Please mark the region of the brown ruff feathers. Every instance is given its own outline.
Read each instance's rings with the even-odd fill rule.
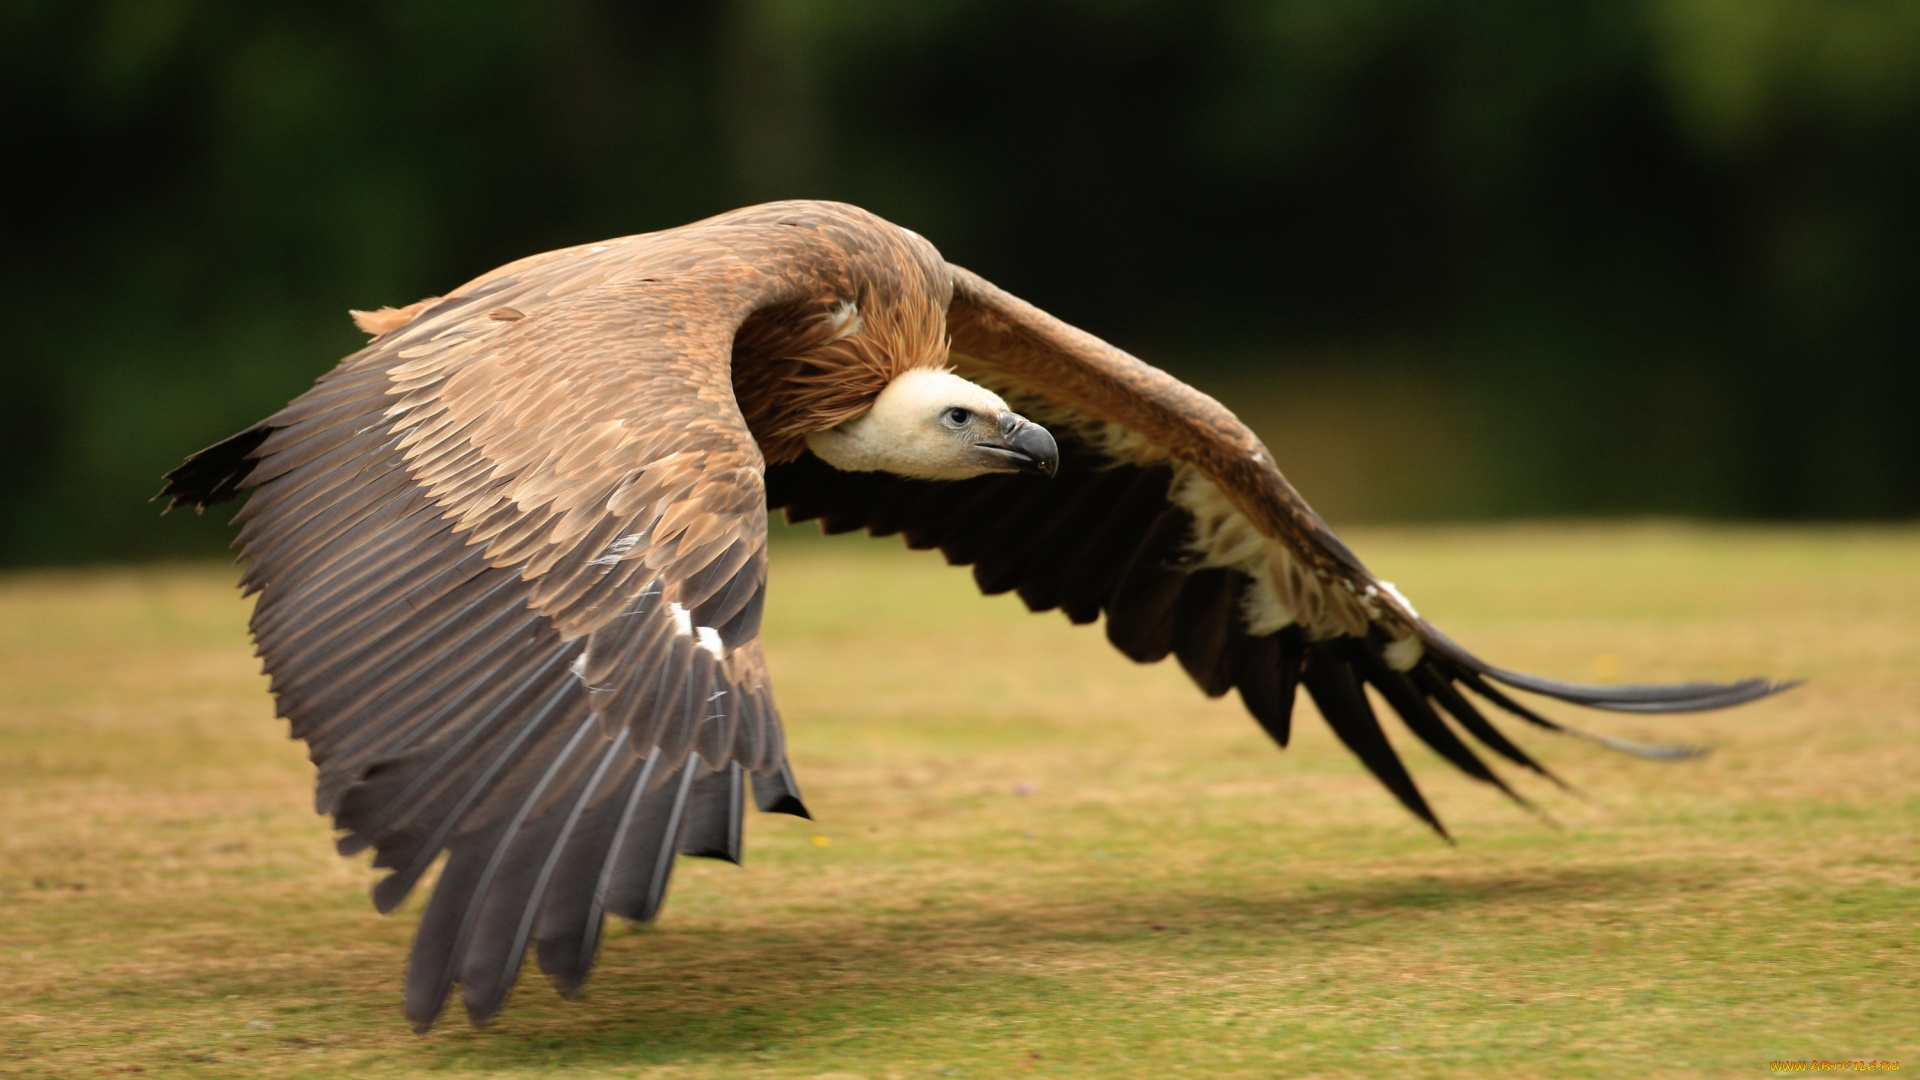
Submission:
[[[759,311],[745,322],[734,339],[732,369],[737,404],[768,462],[792,461],[804,451],[806,434],[843,423],[866,413],[877,396],[895,377],[912,368],[944,366],[948,349],[944,314],[926,291],[916,290],[893,302],[876,302],[870,289],[856,302],[825,293],[806,302]]]

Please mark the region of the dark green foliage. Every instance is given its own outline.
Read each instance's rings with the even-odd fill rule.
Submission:
[[[60,561],[203,551],[224,541],[219,522],[161,521],[144,501],[182,457],[263,417],[358,343],[343,309],[411,302],[511,258],[559,245],[676,224],[747,202],[798,195],[852,200],[930,236],[950,256],[1061,315],[1188,375],[1280,364],[1302,371],[1384,356],[1464,388],[1453,423],[1473,436],[1482,487],[1460,509],[1473,514],[1663,512],[1767,516],[1893,516],[1920,510],[1920,262],[1920,20],[1911,5],[1789,0],[1767,5],[1539,0],[1452,5],[1406,0],[824,3],[444,2],[22,1],[0,10],[0,86],[5,86],[4,281],[10,343],[0,358],[0,450],[14,470],[0,518],[0,561]]]

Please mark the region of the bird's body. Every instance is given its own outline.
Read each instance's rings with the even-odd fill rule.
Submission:
[[[1512,793],[1454,729],[1529,770],[1546,771],[1495,729],[1461,689],[1538,724],[1558,727],[1508,697],[1495,682],[1603,708],[1667,712],[1739,703],[1773,691],[1765,681],[1661,687],[1577,687],[1496,670],[1453,645],[1356,559],[1290,487],[1258,440],[1219,403],[947,262],[921,237],[840,203],[784,203],[748,208],[690,226],[532,256],[408,308],[356,315],[375,338],[278,414],[195,456],[167,478],[174,505],[204,506],[254,488],[241,514],[246,590],[261,594],[251,623],[278,705],[318,765],[317,808],[335,817],[343,853],[375,848],[377,906],[391,911],[443,851],[449,854],[414,944],[405,1007],[417,1027],[430,1026],[456,980],[476,1022],[500,1008],[529,945],[564,994],[587,977],[605,913],[646,920],[657,914],[676,852],[737,859],[747,789],[764,810],[802,813],[759,640],[769,508],[840,531],[895,534],[973,566],[981,586],[1088,623],[1104,615],[1111,641],[1138,662],[1174,655],[1209,695],[1237,688],[1256,719],[1284,746],[1297,686],[1305,686],[1336,733],[1413,813],[1440,827],[1388,742],[1363,688],[1371,684],[1420,739],[1467,772]]]

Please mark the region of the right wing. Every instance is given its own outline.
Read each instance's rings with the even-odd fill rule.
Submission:
[[[954,564],[970,564],[983,593],[1016,591],[1033,611],[1059,608],[1076,624],[1105,619],[1107,636],[1120,652],[1141,663],[1174,656],[1209,697],[1237,689],[1250,713],[1281,746],[1289,742],[1296,689],[1304,687],[1336,735],[1408,809],[1445,837],[1446,832],[1394,749],[1367,690],[1371,687],[1414,736],[1459,769],[1529,806],[1469,743],[1559,783],[1543,765],[1500,732],[1473,698],[1531,723],[1643,756],[1679,759],[1695,752],[1575,732],[1515,700],[1496,683],[1594,707],[1643,712],[1689,711],[1748,702],[1785,688],[1762,679],[1669,686],[1580,686],[1504,671],[1478,660],[1426,623],[1391,585],[1376,579],[1285,480],[1258,439],[1219,402],[954,266],[954,299],[947,318],[956,372],[997,389],[1015,410],[1050,428],[1062,452],[1056,479],[1002,474],[944,483],[836,472],[810,456],[768,469],[769,501],[791,520],[820,519],[824,531],[902,535],[911,548],[938,548]]]
[[[692,260],[656,235],[524,260],[461,288],[373,342],[268,421],[197,455],[168,478],[173,505],[203,506],[253,487],[241,515],[246,591],[260,593],[251,624],[278,706],[318,767],[317,808],[335,817],[342,854],[374,848],[376,906],[391,912],[444,851],[447,857],[413,944],[404,1007],[417,1030],[431,1026],[456,980],[475,1023],[495,1013],[512,987],[528,944],[563,994],[577,992],[592,966],[605,913],[646,921],[659,911],[676,852],[738,860],[748,778],[763,809],[802,814],[757,636],[767,574],[762,456],[733,402],[728,363],[735,329],[770,292],[748,263],[708,250]],[[698,245],[698,229],[681,231],[683,247]]]

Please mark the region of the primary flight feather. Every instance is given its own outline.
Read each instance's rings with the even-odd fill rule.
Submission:
[[[1297,687],[1304,687],[1334,732],[1411,812],[1445,835],[1387,738],[1365,689],[1371,685],[1415,736],[1460,769],[1520,800],[1472,746],[1552,778],[1488,720],[1485,705],[1563,732],[1500,686],[1611,710],[1666,712],[1738,705],[1782,688],[1763,679],[1667,686],[1577,686],[1496,669],[1456,646],[1359,562],[1290,486],[1257,438],[1215,400],[947,262],[920,236],[842,203],[790,202],[751,207],[680,228],[531,256],[410,307],[354,315],[374,339],[277,414],[194,456],[166,478],[170,505],[204,507],[253,489],[240,515],[245,591],[260,594],[250,623],[279,708],[318,766],[316,808],[335,817],[342,854],[374,849],[376,906],[390,912],[443,852],[448,856],[414,939],[405,992],[406,1016],[425,1031],[457,982],[475,1023],[500,1009],[529,947],[563,995],[577,992],[591,970],[605,916],[655,917],[677,852],[738,861],[744,803],[804,816],[758,638],[766,586],[768,510],[835,531],[895,535],[973,568],[980,587],[1087,624],[1105,616],[1108,639],[1136,662],[1175,657],[1207,695],[1237,689],[1256,721],[1285,746]],[[1584,736],[1652,757],[1687,752]]]

